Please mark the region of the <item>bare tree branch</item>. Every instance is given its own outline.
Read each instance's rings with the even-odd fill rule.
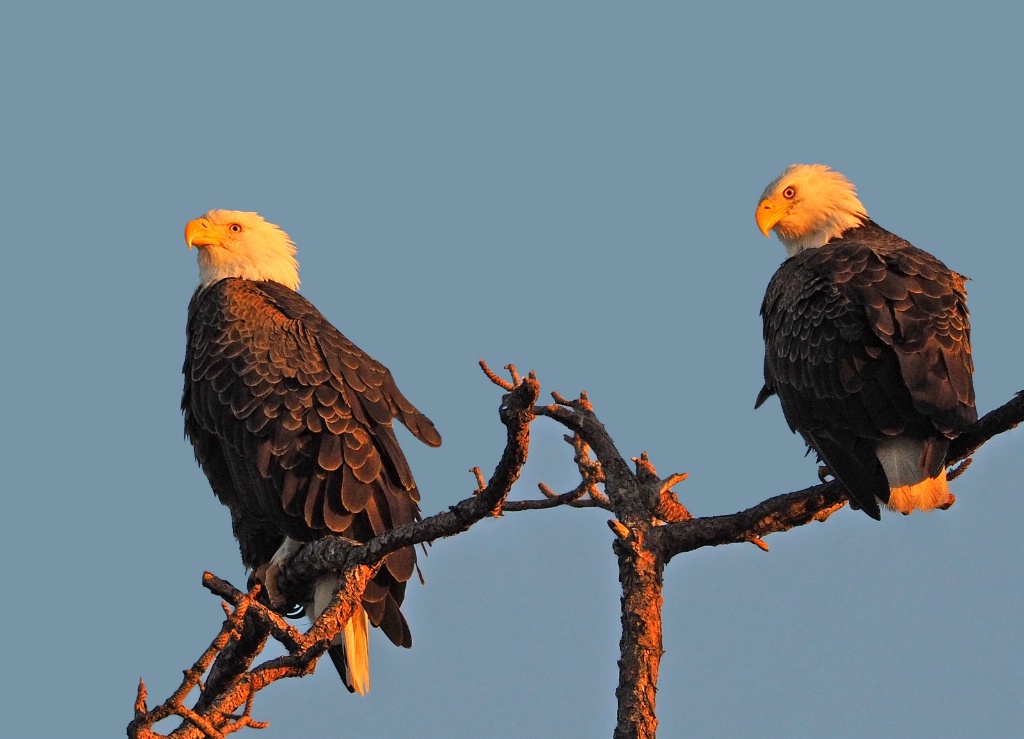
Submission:
[[[1002,406],[986,414],[952,442],[947,457],[947,465],[966,460],[986,442],[995,436],[1005,432],[1011,430],[1024,421],[1024,391],[1019,391],[1015,397]]]
[[[702,547],[748,541],[816,521],[824,521],[848,501],[845,489],[836,481],[810,487],[801,491],[773,497],[749,509],[731,515],[707,517],[664,527],[657,532],[656,541],[667,561],[675,555]],[[1024,392],[1019,394],[1002,406],[985,415],[952,442],[946,464],[962,463],[950,477],[954,478],[965,470],[973,453],[994,436],[1011,430],[1024,421]]]
[[[577,454],[582,474],[594,474],[603,480],[608,501],[616,516],[609,524],[616,537],[612,548],[617,556],[622,597],[620,603],[621,626],[617,720],[614,736],[618,739],[646,739],[655,737],[657,723],[655,713],[657,681],[663,652],[661,619],[664,561],[658,549],[648,545],[648,539],[656,530],[659,516],[664,515],[676,520],[688,518],[689,514],[678,502],[670,488],[686,475],[674,475],[661,480],[645,454],[634,460],[637,472],[633,473],[596,415],[585,393],[572,402],[553,392],[555,404],[537,408],[535,413],[552,418],[573,431],[586,446],[593,450],[596,460],[583,466]],[[600,472],[591,471],[591,465],[599,466]]]
[[[546,485],[542,482],[538,486],[545,498],[541,499],[510,501],[505,501],[501,509],[502,513],[532,510],[544,510],[561,506],[566,506],[576,508],[601,508],[607,510],[611,510],[610,502],[590,483],[582,482],[579,486],[563,494],[556,494]],[[583,498],[584,494],[590,497]]]
[[[480,362],[487,378],[506,391],[498,414],[507,429],[506,447],[489,481],[485,483],[479,469],[473,469],[477,485],[472,496],[436,515],[392,530],[364,544],[331,537],[303,546],[282,569],[278,585],[290,602],[307,602],[312,582],[331,571],[343,573],[343,584],[325,613],[303,634],[267,605],[259,585],[246,594],[207,572],[202,584],[225,600],[226,617],[216,637],[184,675],[181,685],[163,704],[149,710],[145,686],[141,680],[128,736],[146,739],[168,736],[152,730],[155,723],[176,716],[182,721],[169,736],[181,739],[225,736],[245,728],[266,726],[252,718],[253,698],[260,689],[281,678],[308,675],[348,620],[375,570],[390,551],[459,534],[481,519],[505,512],[546,509],[560,506],[602,508],[615,514],[609,521],[622,589],[618,705],[615,739],[648,739],[655,736],[657,725],[655,714],[657,681],[662,653],[662,592],[664,567],[675,555],[707,546],[747,542],[768,550],[761,537],[825,519],[848,503],[845,490],[837,481],[770,498],[746,510],[729,515],[693,518],[672,488],[687,478],[681,472],[661,478],[646,453],[632,459],[633,470],[597,417],[585,393],[572,401],[552,392],[553,405],[537,406],[540,386],[533,372],[522,378],[512,364],[506,367],[513,380],[505,381]],[[564,438],[572,446],[581,484],[559,495],[542,483],[540,500],[506,501],[529,452],[529,426],[538,415],[550,418],[572,432]],[[989,439],[1024,422],[1024,392],[981,419],[951,444],[947,462],[960,465],[949,473],[951,479],[968,468],[970,456]],[[288,654],[255,664],[270,637],[283,644]],[[200,694],[191,709],[184,703],[197,688]]]
[[[632,473],[583,392],[574,402],[552,392],[555,404],[536,408],[536,414],[551,418],[573,432],[578,446],[592,449],[597,459],[582,463],[578,453],[576,459],[583,481],[574,494],[596,477],[590,466],[598,466],[610,505],[617,517],[608,523],[616,538],[613,547],[619,562],[619,577],[623,592],[621,604],[620,679],[616,694],[619,702],[615,739],[653,738],[656,730],[655,697],[662,647],[661,617],[663,568],[675,555],[707,546],[744,542],[768,549],[761,537],[816,521],[823,521],[848,502],[846,491],[837,481],[770,498],[746,510],[730,515],[692,518],[671,488],[687,477],[677,473],[661,479],[645,453],[633,460],[637,471]],[[970,456],[987,440],[1024,422],[1024,393],[984,417],[953,442],[947,463],[963,462],[951,476],[965,470]]]

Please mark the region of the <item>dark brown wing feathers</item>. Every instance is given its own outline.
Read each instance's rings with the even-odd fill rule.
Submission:
[[[401,395],[389,371],[352,344],[300,295],[276,283],[229,279],[197,291],[190,303],[183,400],[186,432],[217,496],[230,508],[244,563],[253,569],[268,561],[286,536],[307,542],[333,532],[362,542],[393,527],[419,519],[419,495],[410,469],[394,434],[391,421],[397,417],[419,440],[436,447],[442,440],[431,422]],[[406,584],[415,567],[415,551],[411,548],[389,555],[363,600],[370,619],[398,645],[412,644],[400,607]]]
[[[858,439],[873,440],[907,434],[923,439],[936,437],[937,446],[928,463],[935,468],[941,440],[953,437],[977,418],[974,402],[969,320],[963,278],[943,265],[939,260],[869,221],[823,247],[805,250],[782,264],[770,283],[762,305],[765,345],[765,384],[756,404],[777,392],[790,428],[814,439],[812,444],[841,480],[843,476],[832,458],[853,452],[859,461],[858,476],[871,477],[881,472],[870,443],[854,448]],[[877,495],[887,499],[888,488]]]

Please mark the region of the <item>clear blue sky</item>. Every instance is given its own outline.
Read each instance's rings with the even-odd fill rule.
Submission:
[[[1024,388],[1021,335],[1022,201],[1021,10],[983,2],[955,12],[906,4],[771,4],[439,3],[298,5],[256,3],[23,5],[4,10],[0,33],[4,86],[2,196],[5,245],[4,477],[5,657],[9,684],[0,700],[11,736],[120,736],[129,718],[139,676],[161,700],[213,635],[223,617],[217,601],[199,587],[202,570],[245,582],[226,512],[215,500],[182,437],[179,405],[185,312],[198,270],[181,237],[185,222],[212,207],[256,210],[291,233],[299,248],[304,292],[350,338],[390,367],[406,395],[434,419],[446,442],[435,451],[403,436],[428,515],[472,493],[471,466],[493,469],[503,442],[498,392],[476,368],[477,358],[537,370],[544,389],[572,395],[585,388],[624,455],[648,451],[660,472],[689,471],[679,495],[696,515],[728,513],[815,482],[816,465],[786,428],[777,402],[752,410],[761,381],[760,299],[784,250],[758,233],[752,215],[762,187],[793,161],[826,162],[851,177],[873,218],[970,276],[978,405],[985,412]],[[1023,431],[988,444],[954,488],[959,502],[948,512],[872,521],[855,511],[769,540],[770,553],[739,545],[682,556],[666,570],[665,639],[658,707],[662,736],[1024,736]],[[273,723],[261,736],[514,737],[609,736],[614,722],[619,597],[606,513],[566,511],[509,516],[432,547],[405,607],[416,644],[410,652],[372,643],[372,693],[361,700],[344,692],[331,669],[262,692],[254,714]],[[540,479],[563,491],[576,484],[570,451],[552,423],[537,422],[532,461],[514,496],[534,496]]]

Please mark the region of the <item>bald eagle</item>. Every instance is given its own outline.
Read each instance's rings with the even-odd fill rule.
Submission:
[[[197,246],[200,282],[189,304],[182,404],[185,432],[217,498],[230,509],[232,525],[244,565],[262,576],[298,549],[299,544],[332,534],[363,542],[394,527],[419,520],[419,492],[391,425],[395,417],[426,445],[438,446],[442,441],[432,422],[402,396],[388,370],[345,338],[311,303],[297,293],[299,278],[294,244],[285,232],[255,213],[213,210],[186,225],[185,236],[189,249]],[[400,609],[416,560],[413,548],[392,552],[366,589],[360,606],[330,654],[348,689],[363,694],[369,689],[367,640],[369,622],[382,629],[395,645],[411,647],[410,630]],[[317,584],[313,603],[303,604],[314,619],[325,609],[338,585],[337,576],[326,576]]]
[[[773,229],[789,255],[770,281],[761,309],[765,347],[764,381],[755,408],[776,393],[790,428],[801,435],[848,492],[853,502],[874,519],[880,519],[879,501],[902,513],[948,507],[953,503],[944,469],[949,442],[977,419],[965,281],[936,258],[876,224],[869,217],[849,179],[823,165],[794,164],[766,187],[756,209],[756,224],[766,237]]]

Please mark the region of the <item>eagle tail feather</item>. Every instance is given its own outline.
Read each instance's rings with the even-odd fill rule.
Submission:
[[[888,507],[892,510],[907,514],[915,510],[927,511],[937,508],[947,508],[956,500],[950,493],[943,462],[948,442],[944,439],[938,442],[928,439],[923,440],[905,437],[897,437],[880,442],[876,449],[876,454],[885,472],[890,488]]]
[[[328,652],[331,659],[342,680],[349,691],[363,695],[369,692],[369,617],[363,606],[359,603],[346,624],[341,635],[336,638]],[[314,621],[327,608],[340,584],[338,575],[326,575],[318,580],[315,587],[313,603],[307,609]]]
[[[361,695],[368,693],[370,688],[369,675],[369,654],[368,650],[369,630],[369,620],[367,612],[359,605],[345,626],[343,633],[346,673],[343,678],[350,689]]]
[[[355,689],[349,682],[347,675],[348,671],[345,651],[344,646],[333,646],[327,651],[335,668],[349,692],[354,693]]]
[[[942,470],[938,476],[925,479],[915,484],[898,486],[891,488],[888,504],[889,509],[908,515],[915,510],[927,511],[937,508],[946,509],[956,500],[949,490],[945,470]]]

